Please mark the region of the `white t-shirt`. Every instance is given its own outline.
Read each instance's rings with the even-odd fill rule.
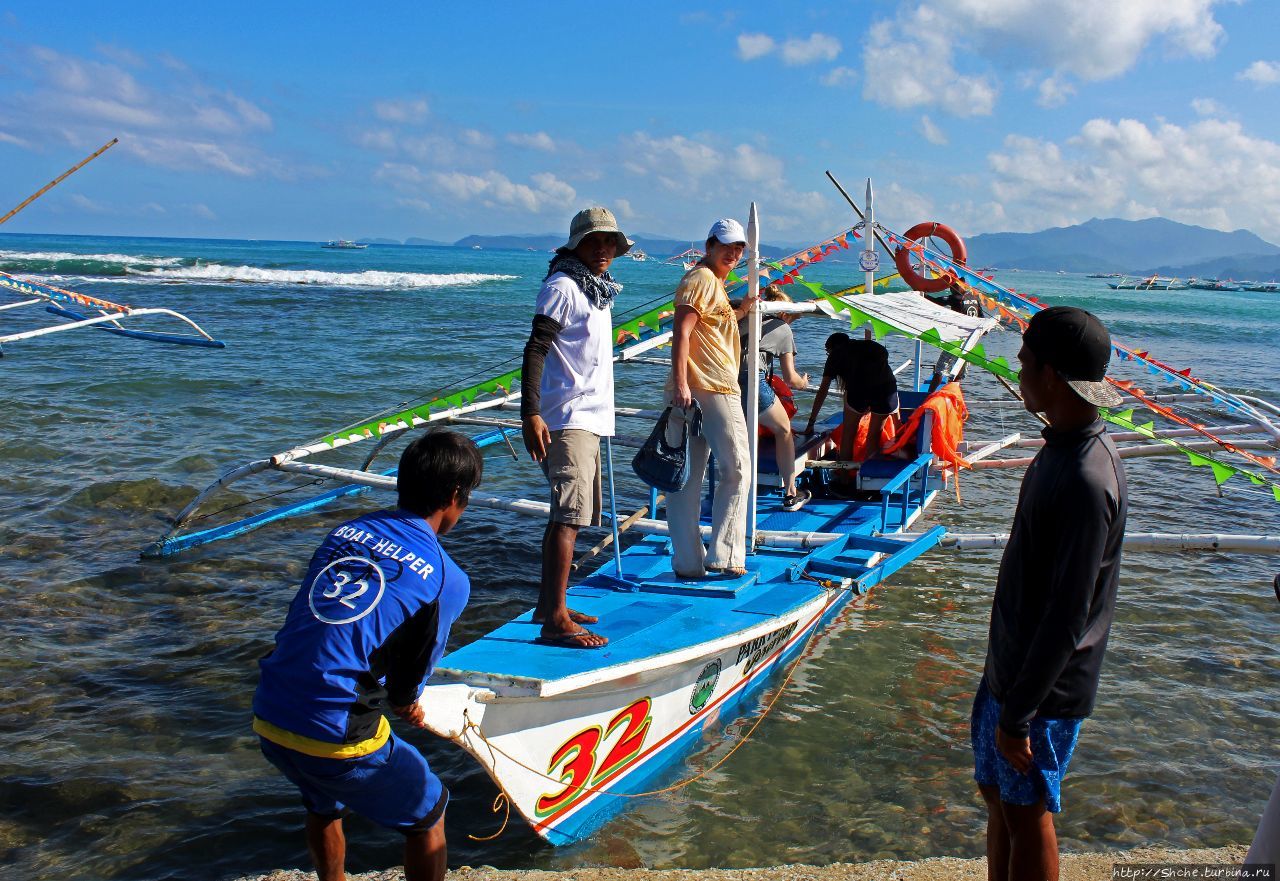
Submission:
[[[550,430],[584,429],[600,436],[614,436],[614,394],[611,308],[596,309],[572,278],[558,271],[545,281],[538,295],[535,312],[557,321],[563,326],[547,353],[541,384],[541,414]]]

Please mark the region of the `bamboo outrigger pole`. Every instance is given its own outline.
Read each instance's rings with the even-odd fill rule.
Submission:
[[[118,143],[118,138],[113,138],[112,140],[84,159],[47,184],[16,207],[0,218],[0,224],[4,223],[63,180]]]

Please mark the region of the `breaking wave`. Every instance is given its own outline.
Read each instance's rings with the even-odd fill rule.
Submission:
[[[103,254],[80,254],[69,252],[53,252],[0,250],[0,272],[54,274],[66,276],[115,277],[124,276],[132,271],[181,266],[195,261],[178,257],[140,256],[113,253]]]
[[[403,289],[426,288],[479,284],[483,282],[516,279],[515,275],[471,273],[419,273],[370,270],[355,272],[333,272],[329,271],[269,269],[250,266],[230,266],[215,264],[142,270],[130,268],[128,275],[141,279],[156,281],[221,284],[229,282],[274,285],[315,285],[329,287],[372,287],[386,289]]]

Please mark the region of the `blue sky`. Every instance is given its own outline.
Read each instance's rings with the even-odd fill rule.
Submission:
[[[952,224],[963,233],[1038,229],[1101,217],[1161,217],[1222,229],[1246,228],[1280,242],[1280,17],[1274,0],[863,0],[840,4],[755,3],[716,8],[685,3],[302,4],[39,3],[0,1],[0,201],[3,211],[113,136],[122,143],[5,225],[4,232],[311,239],[365,236],[455,239],[466,234],[561,231],[574,211],[593,202],[613,207],[628,230],[698,240],[712,220],[759,202],[767,241],[818,239],[849,222],[849,212],[822,174],[828,167],[859,193],[868,174],[875,181],[881,218],[901,227],[926,219]]]

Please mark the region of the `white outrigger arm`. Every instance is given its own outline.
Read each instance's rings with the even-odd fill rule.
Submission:
[[[89,327],[126,337],[145,341],[210,348],[225,348],[225,343],[212,337],[190,318],[171,309],[154,307],[135,308],[68,290],[25,280],[0,272],[0,288],[24,295],[27,299],[0,305],[0,312],[36,305],[44,305],[47,311],[69,321],[65,323],[0,336],[0,355],[3,355],[3,345],[59,332]],[[195,333],[154,332],[123,327],[122,321],[152,315],[165,315],[186,324]]]

